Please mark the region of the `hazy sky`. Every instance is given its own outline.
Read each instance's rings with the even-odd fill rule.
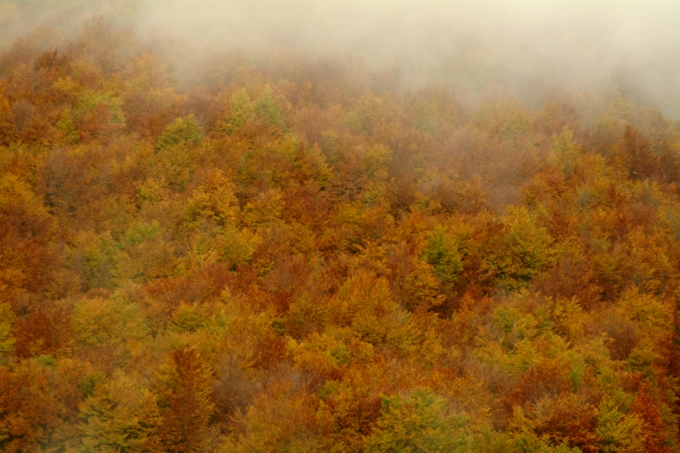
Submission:
[[[588,86],[614,81],[635,95],[655,104],[667,113],[680,113],[680,0],[626,1],[477,0],[473,1],[411,0],[206,0],[199,2],[184,0],[148,1],[143,3],[137,16],[141,29],[180,30],[201,41],[215,43],[228,48],[232,46],[289,47],[315,52],[361,55],[369,66],[378,69],[395,65],[400,66],[405,83],[416,85],[434,82],[485,83],[490,74],[512,85],[536,85],[537,89],[555,82]]]
[[[54,11],[77,5],[68,12],[83,11],[85,16],[103,12],[125,18],[135,24],[141,36],[182,35],[199,44],[246,50],[250,47],[298,49],[312,53],[360,56],[371,69],[400,68],[404,85],[416,87],[435,82],[476,89],[494,81],[510,87],[539,90],[556,82],[571,86],[596,88],[614,82],[637,100],[658,106],[664,113],[680,119],[680,0],[627,1],[623,0],[448,0],[112,0],[108,2],[82,0],[42,1],[23,1],[33,6],[35,23],[54,16]],[[11,13],[11,5],[22,2],[0,0],[0,20]],[[6,30],[17,21],[6,21]]]

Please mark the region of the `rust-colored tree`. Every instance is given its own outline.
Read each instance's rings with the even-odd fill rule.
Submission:
[[[205,451],[204,447],[210,418],[214,410],[214,405],[210,398],[211,392],[211,372],[196,348],[185,348],[174,351],[169,359],[163,366],[157,375],[154,389],[157,396],[160,420],[155,431],[147,443],[147,447],[153,451],[183,453]]]

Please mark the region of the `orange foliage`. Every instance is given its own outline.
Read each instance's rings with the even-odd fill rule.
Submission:
[[[396,71],[369,72],[360,62],[288,52],[218,52],[186,71],[177,62],[200,53],[188,39],[137,40],[133,31],[102,19],[91,19],[77,35],[32,35],[0,53],[0,443],[2,451],[83,451],[103,445],[142,445],[149,451],[380,451],[420,419],[442,445],[468,445],[474,451],[675,451],[679,449],[678,289],[680,285],[680,125],[617,95],[547,91],[540,106],[531,109],[509,96],[490,96],[481,104],[459,103],[454,88],[442,86],[400,91]],[[111,401],[119,392],[140,396],[144,401]]]

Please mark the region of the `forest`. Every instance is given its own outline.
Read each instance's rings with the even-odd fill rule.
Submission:
[[[357,57],[276,49],[217,49],[196,58],[198,44],[182,36],[171,39],[148,38],[115,18],[92,16],[66,32],[56,24],[0,39],[0,450],[6,452],[286,452],[655,453],[680,451],[680,122],[611,85],[597,91],[546,84],[532,102],[503,90],[491,90],[476,103],[442,82],[404,89],[398,68],[375,69]],[[20,24],[36,2],[0,2],[1,19]]]

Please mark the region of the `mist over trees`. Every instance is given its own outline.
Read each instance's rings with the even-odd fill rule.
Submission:
[[[0,450],[10,452],[640,452],[680,452],[678,322],[680,251],[680,77],[676,25],[680,8],[669,3],[567,2],[428,2],[207,1],[191,7],[184,1],[0,1]]]

